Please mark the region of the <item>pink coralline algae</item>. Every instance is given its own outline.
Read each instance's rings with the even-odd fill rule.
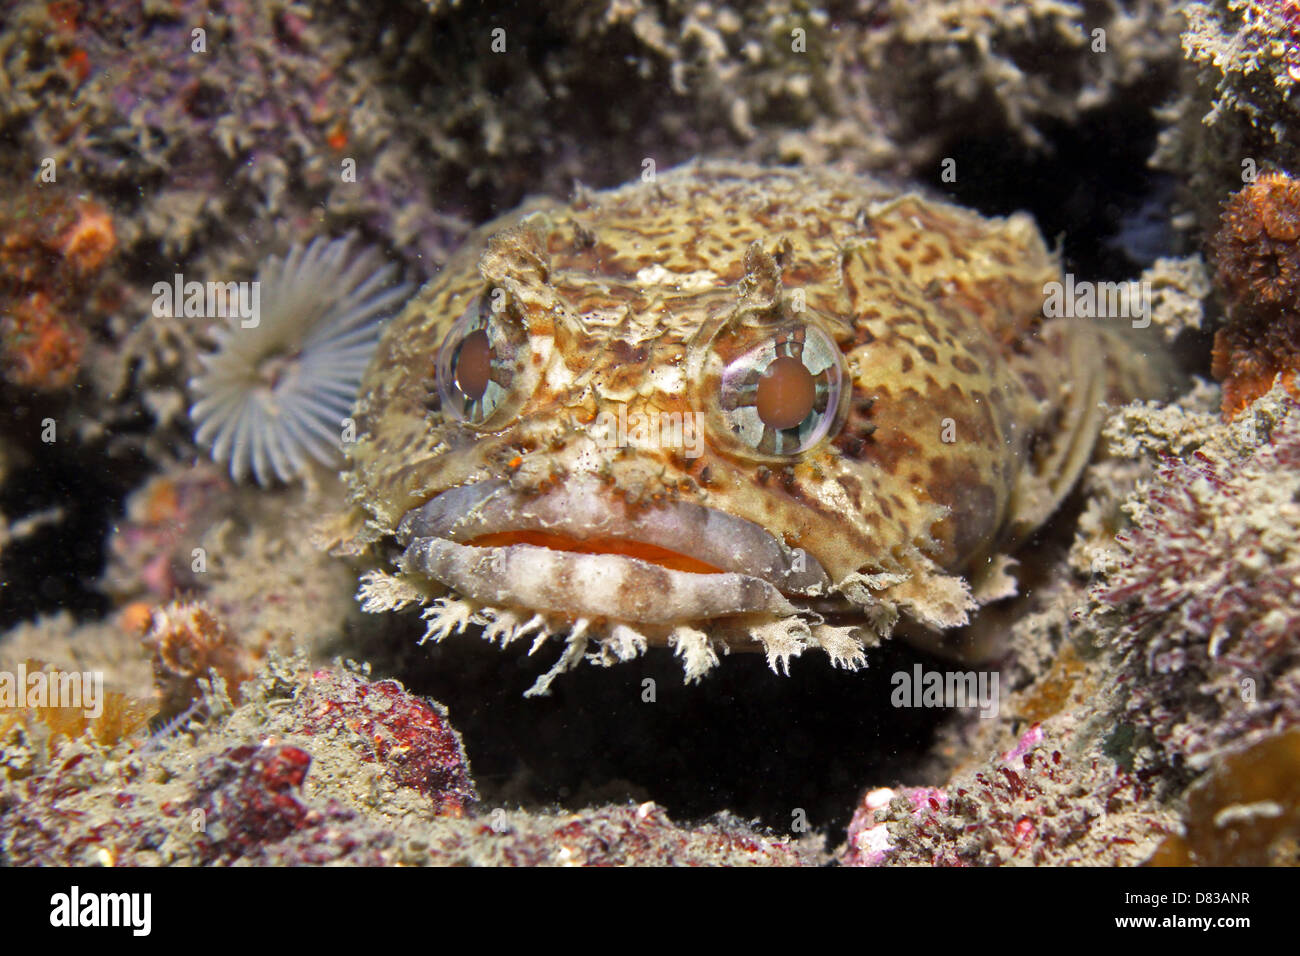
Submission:
[[[865,794],[850,823],[844,864],[858,866],[897,865],[965,866],[970,865],[1106,865],[1139,863],[1165,833],[1164,824],[1141,809],[1152,789],[1146,775],[1123,771],[1102,757],[1070,758],[1045,741],[1042,727],[1035,723],[992,769],[958,776],[943,789],[924,787],[872,790]]]
[[[433,802],[439,815],[461,816],[478,798],[460,737],[451,725],[445,708],[409,694],[395,681],[367,683],[350,674],[319,670],[313,676],[296,709],[303,715],[295,732],[311,735],[338,734],[356,743],[363,761],[379,763],[400,786],[413,788]]]
[[[551,865],[586,866],[795,866],[806,862],[796,845],[756,832],[734,818],[724,817],[689,829],[675,825],[661,807],[647,802],[641,805],[608,806],[557,817],[519,815],[505,818],[498,825],[486,820],[479,828],[478,839],[484,842],[483,858],[495,865],[526,866]]]
[[[277,840],[318,821],[295,793],[301,786],[311,762],[310,756],[299,748],[286,746],[243,746],[230,749],[216,758],[209,758],[201,768],[195,807],[202,815],[201,855],[206,862],[219,858],[230,859],[241,855],[260,842]]]
[[[0,779],[0,859],[15,865],[443,865],[793,865],[828,862],[817,841],[800,842],[766,834],[727,814],[692,826],[679,826],[655,803],[600,806],[569,814],[477,805],[474,787],[459,739],[439,705],[411,696],[393,681],[368,682],[352,672],[293,672],[282,661],[251,680],[251,700],[227,716],[212,714],[206,726],[191,725],[192,746],[164,743],[147,754],[128,745],[112,752],[68,743],[52,763],[22,780]],[[385,789],[358,769],[358,760],[384,769],[398,784]],[[19,747],[0,739],[0,762],[21,756]]]
[[[1186,460],[1166,458],[1153,485],[1129,504],[1136,527],[1116,537],[1123,554],[1119,563],[1091,592],[1087,622],[1120,657],[1124,709],[1131,724],[1149,731],[1171,758],[1203,762],[1225,747],[1242,746],[1300,722],[1300,418],[1291,402],[1266,441],[1240,461],[1198,450]]]
[[[168,836],[167,821],[147,808],[137,808],[135,795],[119,792],[110,797],[112,812],[105,813],[71,801],[70,796],[108,781],[91,756],[83,751],[64,754],[40,775],[7,787],[0,778],[0,861],[9,866],[76,866],[113,865],[124,859],[130,860],[162,844]]]
[[[349,854],[353,863],[379,862],[379,856],[370,861],[355,852],[364,844],[380,838],[363,827],[352,833],[345,825],[353,822],[357,814],[332,802],[322,807],[310,806],[301,798],[301,789],[312,759],[303,749],[282,744],[236,746],[200,765],[194,803],[187,809],[199,832],[196,843],[201,862],[228,862],[247,857],[254,862],[268,847],[295,835],[298,839],[294,863],[321,863]]]

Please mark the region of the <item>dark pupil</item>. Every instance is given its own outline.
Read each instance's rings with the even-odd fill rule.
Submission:
[[[756,409],[761,420],[769,427],[779,430],[793,428],[805,420],[814,408],[816,397],[815,378],[799,359],[789,356],[783,356],[772,361],[758,382],[756,400]]]
[[[480,329],[467,335],[458,348],[454,366],[455,383],[457,387],[468,400],[477,401],[483,396],[490,382],[491,364],[491,344],[486,330]]]

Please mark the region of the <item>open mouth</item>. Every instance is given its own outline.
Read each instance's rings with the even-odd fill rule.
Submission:
[[[825,570],[810,554],[790,547],[754,523],[693,502],[665,502],[630,507],[594,480],[576,481],[538,495],[513,491],[503,479],[449,489],[406,515],[398,527],[398,540],[405,549],[398,563],[406,573],[422,573],[473,600],[499,607],[513,606],[585,618],[663,624],[755,613],[783,616],[799,613],[790,598],[824,596],[831,584]]]

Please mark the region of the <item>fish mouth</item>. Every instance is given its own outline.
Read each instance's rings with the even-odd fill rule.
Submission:
[[[667,625],[745,614],[798,615],[800,599],[826,595],[832,582],[820,563],[809,553],[790,547],[755,523],[695,502],[668,501],[632,506],[609,494],[606,486],[595,480],[575,480],[539,494],[517,491],[498,478],[448,489],[405,515],[397,527],[397,540],[404,549],[397,566],[407,574],[422,574],[477,602],[497,607],[517,607],[584,618]]]

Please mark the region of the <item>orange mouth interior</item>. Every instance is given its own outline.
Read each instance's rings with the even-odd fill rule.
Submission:
[[[723,573],[721,569],[694,558],[660,546],[610,537],[598,537],[579,540],[547,532],[526,530],[485,534],[464,543],[468,545],[483,547],[506,547],[517,544],[526,544],[561,551],[589,554],[617,555],[635,558],[672,570],[706,574]]]

